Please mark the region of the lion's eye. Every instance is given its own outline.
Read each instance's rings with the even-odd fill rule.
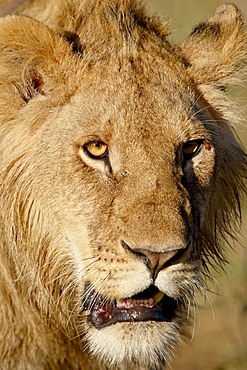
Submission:
[[[94,159],[98,159],[105,158],[108,154],[108,146],[104,143],[100,141],[93,141],[84,145],[83,148],[87,155]]]
[[[201,148],[202,140],[192,140],[194,141],[189,141],[184,144],[182,148],[182,151],[186,159],[190,159],[194,156],[198,154]]]

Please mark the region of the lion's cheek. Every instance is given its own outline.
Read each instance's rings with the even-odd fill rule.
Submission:
[[[92,252],[90,249],[90,239],[88,235],[86,224],[82,222],[78,224],[74,224],[71,222],[67,222],[63,229],[64,235],[66,242],[67,248],[67,252],[70,256],[73,261],[78,273],[78,279],[83,277],[86,268],[89,262],[93,260]]]

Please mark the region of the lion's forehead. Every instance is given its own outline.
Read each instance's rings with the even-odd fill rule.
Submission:
[[[163,143],[171,146],[179,144],[198,132],[205,133],[206,129],[204,123],[213,119],[208,114],[201,97],[201,92],[194,89],[192,84],[185,81],[181,78],[179,87],[176,75],[174,86],[170,83],[160,81],[159,75],[147,80],[147,76],[136,81],[134,72],[124,77],[107,76],[102,80],[99,88],[89,83],[89,85],[83,83],[71,100],[71,104],[65,106],[57,123],[63,129],[63,123],[67,124],[67,116],[70,120],[70,125],[77,125],[78,133],[98,136],[107,142],[117,140],[120,145],[123,140],[135,145],[145,143],[151,140],[159,145]],[[132,75],[133,79],[131,85],[129,80]],[[197,113],[203,111],[203,115]],[[173,78],[169,75],[169,80]]]

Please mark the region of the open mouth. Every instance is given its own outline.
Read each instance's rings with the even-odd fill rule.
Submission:
[[[169,297],[158,290],[155,286],[151,286],[146,290],[131,297],[118,300],[110,300],[94,292],[90,296],[84,303],[83,310],[87,315],[92,324],[98,329],[120,322],[135,322],[152,320],[153,321],[164,321],[169,322],[174,318],[177,305],[177,303],[173,298]]]

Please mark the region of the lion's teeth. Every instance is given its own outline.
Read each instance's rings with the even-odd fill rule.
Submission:
[[[118,308],[128,308],[132,306],[139,305],[150,307],[154,305],[155,301],[153,298],[145,299],[135,299],[130,298],[126,299],[120,299],[116,300],[116,304]]]
[[[164,293],[163,293],[159,291],[160,292],[154,293],[153,298],[156,303],[160,302],[164,295]]]

